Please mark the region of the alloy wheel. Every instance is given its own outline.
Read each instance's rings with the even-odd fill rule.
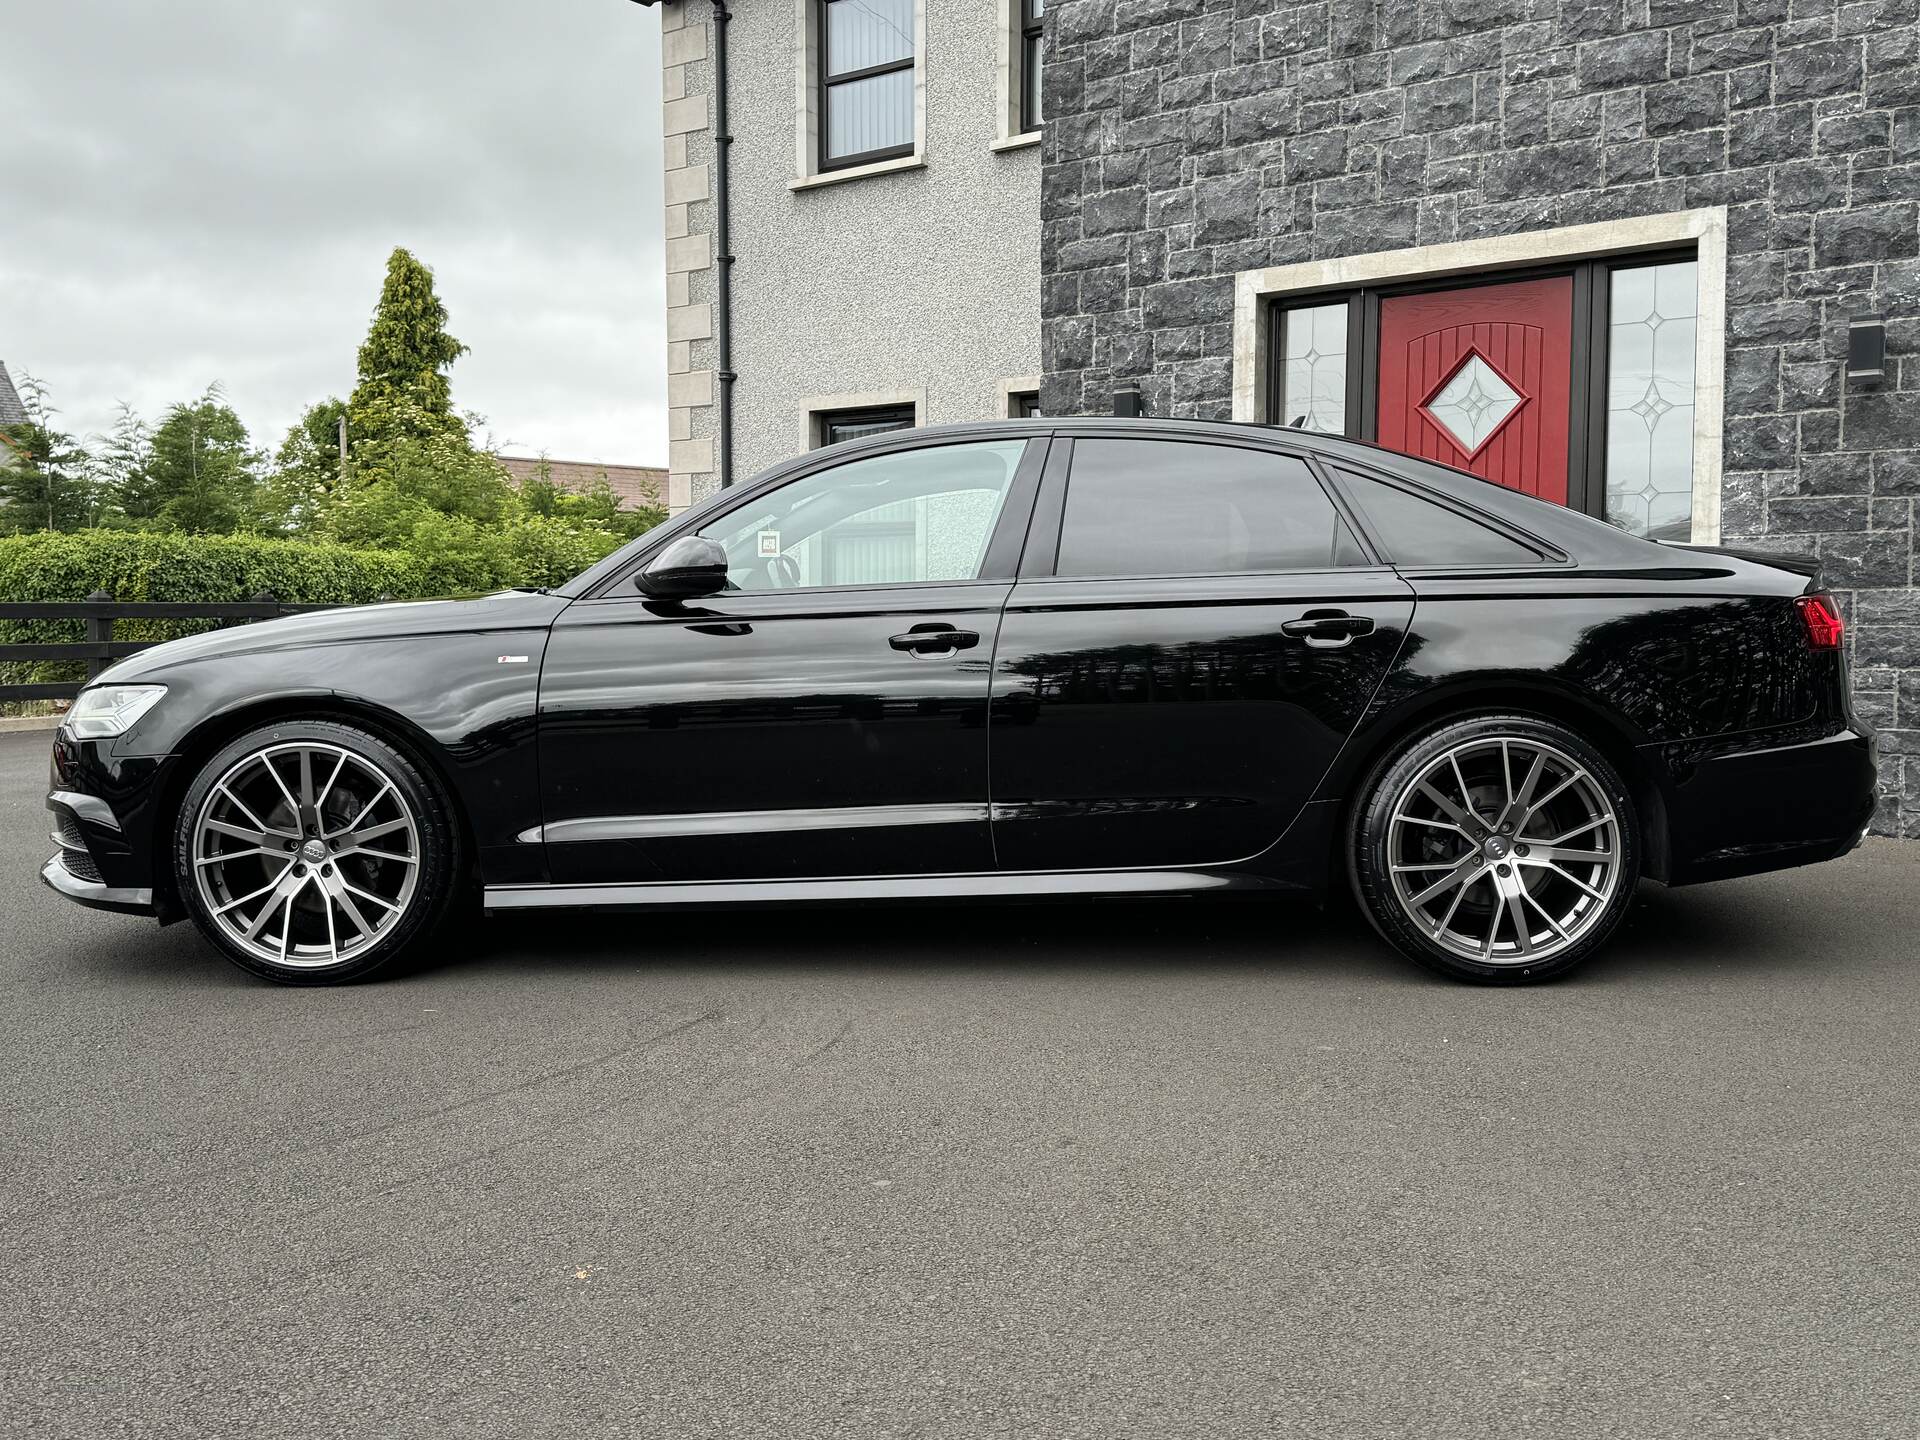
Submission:
[[[1623,873],[1619,819],[1605,789],[1588,768],[1554,745],[1518,736],[1481,736],[1449,748],[1423,766],[1396,798],[1389,819],[1387,855],[1394,894],[1410,921],[1437,946],[1484,965],[1529,966],[1551,959],[1575,945],[1607,911]]]
[[[339,745],[305,740],[267,746],[234,763],[208,791],[195,822],[192,859],[195,883],[208,913],[233,944],[275,966],[311,969],[339,965],[380,942],[405,916],[414,898],[421,861],[420,827],[398,784],[374,762]]]

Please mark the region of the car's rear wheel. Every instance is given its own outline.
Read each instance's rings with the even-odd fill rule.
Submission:
[[[1526,983],[1559,976],[1588,958],[1607,941],[1624,916],[1639,874],[1638,827],[1632,795],[1616,767],[1584,738],[1562,726],[1526,716],[1486,715],[1448,723],[1410,741],[1376,767],[1354,812],[1349,839],[1354,890],[1375,929],[1413,959],[1452,977],[1487,983]]]
[[[273,724],[240,736],[205,763],[184,797],[175,834],[175,878],[183,901],[203,932],[234,962],[255,975],[293,985],[334,983],[363,977],[432,934],[446,912],[459,870],[457,834],[443,793],[415,762],[381,737],[331,720]]]

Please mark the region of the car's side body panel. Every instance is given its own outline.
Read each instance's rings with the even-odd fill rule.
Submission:
[[[995,662],[992,732],[994,837],[1000,867],[1007,870],[1220,864],[1247,859],[1274,846],[1313,794],[1407,640],[1414,609],[1410,588],[1387,568],[1306,574],[1110,580],[1024,579],[1010,599]],[[1334,643],[1288,632],[1314,614],[1333,609],[1371,622],[1370,632]]]
[[[1677,882],[1750,872],[1839,854],[1856,840],[1874,806],[1874,742],[1848,711],[1841,654],[1808,646],[1792,601],[1816,584],[1799,564],[1655,545],[1465,476],[1432,473],[1384,452],[1291,431],[1093,421],[990,424],[915,434],[925,439],[1178,432],[1302,456],[1402,478],[1539,541],[1542,564],[1505,571],[1358,567],[1340,581],[1342,608],[1364,599],[1379,628],[1331,665],[1303,669],[1265,621],[1300,616],[1328,587],[1297,575],[1051,582],[1020,568],[1022,548],[1059,513],[1023,487],[1026,511],[994,537],[987,582],[926,592],[930,607],[979,619],[980,646],[945,669],[877,650],[899,613],[811,596],[716,601],[713,615],[660,615],[602,598],[644,558],[734,502],[725,495],[652,534],[556,594],[329,612],[161,646],[114,667],[111,680],[166,683],[168,696],[117,742],[56,738],[52,790],[102,802],[62,811],[99,865],[102,890],[166,902],[169,839],[161,822],[202,757],[253,720],[316,712],[364,719],[412,747],[448,785],[472,839],[490,899],[511,906],[793,899],[828,864],[814,897],[1174,893],[1328,885],[1348,804],[1378,759],[1416,729],[1469,708],[1530,709],[1578,726],[1637,777],[1653,830],[1653,874]],[[574,824],[573,843],[669,840],[640,879],[589,862],[549,869],[549,827]],[[959,843],[908,884],[869,883],[902,870],[897,840],[929,819]],[[1115,847],[1097,807],[1115,801],[1163,805],[1151,845]],[[1044,835],[1078,805],[1073,863],[1048,862]],[[613,736],[595,696],[624,664],[621,735]],[[997,863],[973,797],[979,779],[1006,826]],[[641,666],[624,647],[646,625],[677,643]],[[739,489],[748,497],[829,461],[809,456]],[[541,718],[542,670],[555,624],[565,638]],[[753,803],[755,766],[779,768],[768,805]],[[842,457],[923,441],[891,436],[841,447]],[[700,881],[730,848],[733,878]],[[929,779],[958,752],[969,775]],[[998,664],[988,727],[988,662],[997,639]],[[579,828],[628,821],[632,836]],[[719,748],[688,745],[703,726]]]
[[[1008,582],[720,594],[684,604],[624,596],[574,604],[554,627],[542,684],[540,741],[545,806],[526,839],[545,841],[554,880],[565,883],[681,881],[991,869],[986,726],[988,662]],[[891,643],[927,625],[962,633],[966,647],[922,655]]]
[[[513,593],[477,601],[321,612],[232,631],[222,649],[214,636],[198,636],[143,652],[110,671],[113,681],[166,684],[169,695],[129,732],[115,741],[74,741],[63,734],[55,746],[56,786],[106,796],[120,819],[128,867],[119,878],[130,887],[165,887],[169,838],[160,822],[185,786],[173,760],[201,757],[253,718],[306,712],[363,717],[413,749],[448,783],[468,825],[483,882],[544,881],[543,851],[516,838],[539,814],[535,724],[539,673],[550,624],[568,602],[535,593]],[[392,625],[396,633],[365,633],[375,617]]]

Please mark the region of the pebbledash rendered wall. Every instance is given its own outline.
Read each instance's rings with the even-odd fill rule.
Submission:
[[[1857,710],[1879,728],[1884,757],[1878,831],[1920,838],[1920,602],[1914,538],[1920,463],[1920,0],[1057,0],[1049,7],[1048,126],[1042,187],[1043,408],[1053,414],[1106,411],[1116,384],[1139,382],[1153,413],[1212,418],[1248,413],[1246,320],[1236,367],[1235,286],[1265,267],[1543,232],[1643,216],[1723,213],[1725,352],[1719,523],[1722,543],[1817,553],[1848,608]],[[1849,317],[1887,316],[1888,379],[1868,388],[1842,380]]]
[[[1039,372],[1039,143],[1005,135],[1001,117],[1004,5],[994,0],[921,0],[916,16],[921,58],[917,154],[848,172],[818,175],[814,144],[801,138],[812,87],[802,85],[812,0],[734,0],[729,28],[730,228],[733,255],[734,482],[809,448],[809,413],[877,404],[912,404],[921,425],[1005,416],[1008,389],[1030,390]],[[669,0],[661,6],[665,97],[671,503],[676,510],[711,493],[718,485],[712,6],[706,0]]]

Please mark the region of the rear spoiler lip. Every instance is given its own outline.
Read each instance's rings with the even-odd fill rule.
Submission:
[[[1719,555],[1800,575],[1808,579],[1808,591],[1821,589],[1822,563],[1817,557],[1809,554],[1784,553],[1669,541],[1660,541],[1667,547],[1703,554]]]

